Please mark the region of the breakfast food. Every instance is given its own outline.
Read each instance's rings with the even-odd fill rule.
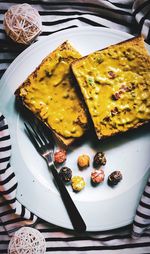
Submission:
[[[98,139],[111,136],[120,133],[125,132],[131,129],[134,129],[150,121],[150,57],[145,47],[143,38],[140,36],[108,47],[102,50],[97,51],[77,60],[72,63],[72,69],[82,93],[92,120]]]
[[[88,167],[90,163],[90,157],[88,155],[84,154],[83,154],[79,156],[77,162],[78,165],[80,169],[82,169]]]
[[[102,152],[97,152],[94,157],[93,163],[94,167],[98,167],[106,164],[106,158],[104,153]]]
[[[122,179],[122,173],[119,171],[115,171],[111,173],[108,177],[108,185],[111,186],[117,185]]]
[[[86,184],[83,177],[79,176],[73,176],[71,180],[72,187],[75,192],[79,192],[80,191],[84,188]]]
[[[63,182],[67,183],[71,181],[72,175],[72,170],[70,168],[66,167],[62,167],[59,172],[59,175]]]
[[[87,120],[86,113],[82,104],[82,102],[77,93],[71,77],[70,66],[73,61],[81,57],[81,56],[72,46],[67,40],[55,50],[47,56],[31,75],[27,78],[21,86],[16,90],[15,94],[17,98],[21,101],[23,105],[31,111],[37,117],[51,129],[54,134],[61,142],[67,146],[77,139],[79,139],[85,132],[87,124]]]
[[[101,169],[96,170],[94,169],[91,173],[91,179],[93,183],[102,183],[104,181],[105,175],[103,170]]]
[[[54,162],[58,164],[62,164],[66,159],[66,157],[67,155],[65,150],[58,150],[60,151],[56,151],[54,154]]]

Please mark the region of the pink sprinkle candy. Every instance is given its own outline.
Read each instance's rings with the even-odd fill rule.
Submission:
[[[94,184],[95,183],[100,183],[104,181],[104,179],[105,175],[103,170],[99,169],[97,170],[93,170],[91,174],[91,178]]]
[[[66,151],[64,150],[60,150],[54,153],[54,162],[59,164],[63,163],[66,159]]]

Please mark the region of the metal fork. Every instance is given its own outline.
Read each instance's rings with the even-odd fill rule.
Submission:
[[[74,203],[58,173],[56,168],[53,162],[52,158],[54,146],[52,142],[46,136],[45,132],[40,128],[41,126],[36,124],[34,120],[34,122],[29,122],[28,120],[28,124],[24,123],[28,134],[30,138],[36,149],[39,153],[46,161],[48,165],[48,167],[51,171],[52,173],[60,193],[62,199],[67,211],[71,221],[74,229],[79,232],[84,232],[86,229],[86,225],[77,208]]]

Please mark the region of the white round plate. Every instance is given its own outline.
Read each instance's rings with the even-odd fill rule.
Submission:
[[[80,175],[84,177],[87,184],[84,190],[78,193],[74,193],[70,186],[67,187],[71,196],[84,219],[87,226],[87,231],[96,231],[113,229],[131,223],[134,217],[137,205],[146,182],[149,172],[150,158],[149,154],[150,148],[150,134],[147,128],[141,128],[133,132],[99,142],[95,147],[90,138],[80,146],[72,148],[65,164],[73,170],[73,175]],[[75,28],[59,32],[49,36],[42,40],[32,45],[19,55],[6,71],[1,80],[0,85],[0,110],[6,117],[9,125],[12,142],[12,151],[11,164],[14,169],[18,180],[17,199],[31,211],[46,221],[66,228],[72,229],[72,225],[63,204],[59,193],[56,188],[51,174],[48,170],[47,166],[45,162],[36,151],[25,133],[23,122],[18,111],[15,109],[15,98],[14,93],[17,88],[38,65],[45,56],[66,40],[71,41],[75,48],[83,55],[133,37],[123,32],[104,28]],[[92,159],[96,151],[105,151],[107,159],[107,164],[103,168],[105,172],[105,182],[93,188],[90,181],[90,173],[92,169]],[[107,184],[108,175],[115,170],[121,170],[124,179],[114,188],[109,187]],[[91,159],[91,166],[85,170],[80,171],[77,166],[77,156],[84,153],[90,155]]]

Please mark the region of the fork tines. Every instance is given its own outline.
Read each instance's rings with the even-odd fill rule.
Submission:
[[[31,140],[34,144],[36,148],[39,148],[43,146],[41,145],[47,145],[51,146],[52,149],[53,147],[53,143],[52,136],[50,132],[48,133],[46,133],[46,131],[43,125],[36,119],[32,119],[32,121],[29,121],[28,119],[28,123],[24,123],[25,126],[28,134]]]

